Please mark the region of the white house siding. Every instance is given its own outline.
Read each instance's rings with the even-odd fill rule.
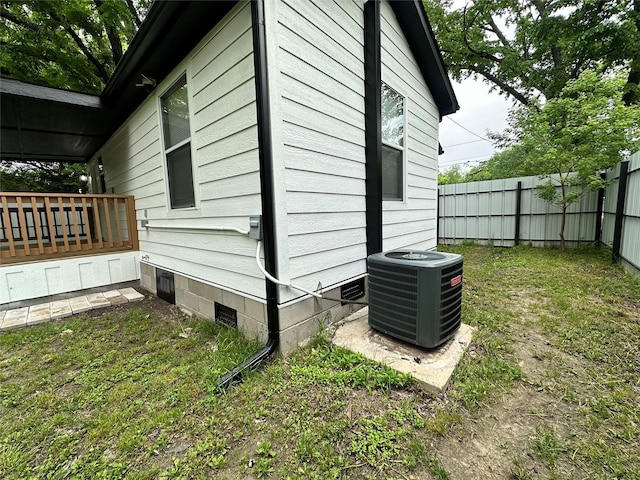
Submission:
[[[279,234],[288,238],[287,245],[280,249],[281,257],[287,251],[288,270],[280,272],[294,283],[311,289],[336,285],[366,273],[365,128],[364,103],[364,2],[359,0],[270,0],[269,6],[276,20],[267,25],[276,29],[277,46],[270,59],[272,105],[276,106],[274,114],[274,145],[282,144],[275,156],[286,179],[277,192],[276,203],[281,211]],[[382,1],[382,79],[406,97],[408,116],[407,159],[407,201],[402,203],[384,202],[384,250],[407,246],[426,249],[435,247],[437,190],[436,179],[439,116],[437,108],[389,4]],[[299,292],[282,292],[285,300],[299,296]]]
[[[312,289],[331,286],[366,273],[365,163],[364,98],[364,56],[363,1],[279,0],[269,2],[277,45],[270,60],[272,104],[276,105],[273,126],[275,144],[279,145],[274,156],[284,174],[284,180],[277,191],[276,204],[281,214],[279,218],[279,243],[287,242],[280,252],[288,252],[288,265],[279,272],[296,284]],[[299,296],[300,292],[282,290],[281,302]]]
[[[383,251],[401,248],[430,249],[436,247],[437,203],[437,167],[439,115],[437,107],[398,23],[389,3],[381,2],[381,70],[382,80],[392,88],[405,97],[406,123],[407,128],[406,139],[405,164],[407,168],[405,202],[383,201]]]
[[[255,263],[255,241],[239,234],[189,229],[189,227],[233,227],[249,230],[249,216],[261,214],[260,187],[250,4],[246,1],[236,6],[153,92],[106,144],[100,152],[104,162],[107,191],[135,195],[137,220],[147,219],[151,228],[139,230],[140,253],[145,261],[158,267],[259,298],[265,298],[264,280]],[[186,70],[189,98],[192,158],[196,209],[170,210],[164,155],[162,151],[159,98]],[[184,226],[179,230],[157,228],[163,225],[173,227]]]

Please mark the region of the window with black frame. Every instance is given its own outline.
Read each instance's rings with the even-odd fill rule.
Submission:
[[[405,138],[405,112],[404,97],[387,85],[382,82],[381,95],[382,152],[382,196],[384,201],[404,201],[404,162]]]
[[[193,182],[191,151],[189,113],[186,76],[183,75],[161,98],[161,105],[165,153],[168,177],[171,209],[195,207],[195,200]]]

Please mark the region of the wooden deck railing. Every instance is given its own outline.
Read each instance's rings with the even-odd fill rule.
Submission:
[[[67,256],[129,250],[138,250],[138,240],[133,196],[115,195],[19,193],[10,193],[0,192],[0,263],[31,261]]]

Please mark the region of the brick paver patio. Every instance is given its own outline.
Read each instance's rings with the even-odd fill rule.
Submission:
[[[144,295],[129,287],[100,293],[96,293],[34,305],[32,306],[0,311],[0,331],[34,325],[56,319],[67,317],[82,312],[113,305],[143,300]]]

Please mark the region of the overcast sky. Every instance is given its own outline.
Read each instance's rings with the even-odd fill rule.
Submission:
[[[479,137],[487,138],[487,131],[502,131],[507,125],[506,118],[507,112],[511,105],[511,101],[495,93],[489,93],[489,86],[479,81],[468,79],[461,83],[453,82],[454,90],[461,108],[457,113],[444,117],[440,125],[440,142],[446,153],[439,156],[439,166],[440,172],[455,164],[460,164],[467,167],[476,166],[480,161],[487,160],[495,150],[490,142]]]

